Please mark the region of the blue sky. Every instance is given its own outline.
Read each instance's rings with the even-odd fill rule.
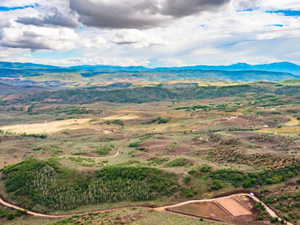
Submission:
[[[38,4],[33,4],[31,5],[18,6],[14,6],[8,7],[10,6],[0,6],[0,12],[5,12],[19,10],[31,8],[35,8],[38,7]]]
[[[300,17],[300,10],[294,10],[290,9],[288,10],[271,10],[266,12],[271,13],[278,13],[283,15],[286,16],[296,17]]]
[[[300,64],[300,0],[212,0],[208,2],[204,0],[195,1],[191,0],[180,1],[166,0],[92,0],[0,0],[0,61],[8,61],[29,62],[59,65],[97,64],[116,65],[175,66],[205,64],[210,65],[224,65],[242,62],[255,64],[288,61]]]

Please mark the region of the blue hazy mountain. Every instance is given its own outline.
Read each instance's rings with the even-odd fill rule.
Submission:
[[[280,62],[278,63],[277,63],[253,65],[245,63],[239,63],[226,66],[213,66],[199,65],[195,66],[179,67],[158,68],[153,69],[156,70],[166,70],[164,71],[171,70],[213,70],[234,71],[265,71],[278,72],[282,72],[298,74],[300,75],[300,67],[299,65],[287,62]]]
[[[107,71],[106,72],[110,71],[123,72],[131,72],[160,71],[171,71],[194,70],[206,70],[241,71],[263,71],[280,72],[284,72],[298,74],[300,75],[300,67],[299,65],[287,62],[281,62],[277,63],[265,64],[254,65],[243,63],[239,63],[226,66],[220,65],[222,66],[216,66],[198,65],[194,66],[174,67],[165,67],[149,68],[141,66],[137,66],[125,67],[120,66],[98,65],[86,65],[80,66],[70,67],[70,69],[81,70],[102,71]]]
[[[232,71],[255,70],[267,71],[282,72],[286,72],[291,73],[300,74],[300,66],[296,64],[288,62],[283,62],[267,64],[263,64],[253,65],[245,63],[240,63],[229,65],[212,66],[202,65],[191,66],[175,67],[163,67],[151,68],[140,66],[132,66],[126,67],[122,66],[102,65],[84,65],[69,67],[62,67],[47,65],[28,63],[3,62],[0,62],[0,69],[24,69],[35,70],[39,69],[46,70],[67,70],[78,71],[82,70],[91,71],[113,71],[120,72],[129,71],[133,72],[146,71],[167,71],[198,70],[217,70]]]
[[[82,66],[77,66],[69,67],[69,69],[78,70],[90,70],[111,71],[147,71],[152,69],[141,66],[131,66],[127,67],[119,66],[101,65],[80,65]]]
[[[5,62],[0,62],[0,78],[3,77],[15,77],[38,76],[42,75],[46,73],[72,72],[73,71],[69,68],[60,67],[56,66],[39,64],[29,63],[6,62]]]
[[[118,76],[123,76],[144,78],[148,78],[154,81],[160,81],[182,79],[215,79],[235,81],[279,81],[291,79],[300,79],[300,66],[296,64],[285,62],[266,64],[253,65],[244,63],[239,63],[231,65],[212,66],[202,65],[179,67],[167,67],[149,68],[141,66],[132,66],[126,67],[122,66],[100,65],[84,65],[69,67],[62,67],[29,63],[0,62],[0,77],[12,77],[16,78],[20,77],[41,76],[53,73],[63,73],[67,76],[70,73],[78,73],[85,77],[102,76],[118,78]]]
[[[46,65],[30,63],[26,63],[8,62],[0,62],[0,69],[58,69],[60,68],[56,66]]]

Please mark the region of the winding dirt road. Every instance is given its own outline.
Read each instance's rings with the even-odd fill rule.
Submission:
[[[211,199],[196,200],[192,200],[172,205],[154,208],[149,206],[132,206],[115,208],[103,210],[99,210],[82,213],[67,214],[59,215],[53,215],[40,213],[28,210],[18,206],[10,203],[6,201],[0,197],[0,204],[8,208],[9,208],[25,212],[26,214],[38,217],[49,218],[57,219],[61,218],[65,218],[75,216],[80,216],[93,213],[99,213],[110,212],[122,209],[130,208],[135,209],[149,209],[154,210],[160,212],[164,212],[175,213],[167,210],[169,209],[182,206],[193,203],[195,203],[212,202],[217,200],[230,198],[235,197],[241,197],[245,196],[251,198],[256,202],[262,203],[271,217],[276,218],[281,219],[277,214],[275,211],[270,208],[263,202],[255,196],[252,194],[245,193],[241,193],[239,194],[235,194],[224,197],[217,198]],[[289,225],[293,225],[292,223],[288,222],[285,224]],[[182,214],[177,212],[176,212],[176,214]]]

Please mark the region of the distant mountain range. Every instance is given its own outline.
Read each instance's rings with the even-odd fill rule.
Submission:
[[[300,75],[300,65],[288,62],[282,62],[267,64],[263,64],[253,65],[245,63],[240,63],[224,66],[225,65],[217,66],[198,65],[194,66],[172,67],[165,67],[149,68],[141,66],[133,66],[125,67],[121,66],[101,65],[86,65],[67,67],[62,67],[47,65],[28,63],[3,62],[2,62],[0,62],[0,69],[20,69],[35,70],[39,69],[44,70],[69,70],[73,71],[76,70],[105,71],[107,72],[112,71],[130,72],[151,71],[163,71],[198,70],[212,70],[235,71],[239,71],[252,70],[261,71],[284,72],[298,74]]]
[[[300,75],[300,67],[299,65],[287,62],[280,62],[278,63],[252,65],[244,63],[239,63],[226,66],[216,66],[198,65],[194,66],[174,67],[167,67],[149,68],[140,66],[134,67],[135,66],[127,67],[116,66],[94,65],[88,65],[69,67],[69,69],[78,70],[104,71],[113,71],[132,72],[137,71],[135,72],[148,71],[171,71],[194,70],[207,70],[230,71],[259,71],[282,72],[291,73],[295,74]]]
[[[167,67],[149,68],[141,66],[131,66],[127,67],[104,65],[86,65],[67,67],[62,67],[29,63],[0,62],[0,78],[13,78],[39,76],[48,75],[52,73],[63,73],[67,75],[69,73],[76,73],[80,74],[84,77],[104,76],[108,80],[110,76],[116,78],[121,74],[123,78],[126,76],[133,78],[147,79],[159,81],[182,79],[215,79],[237,81],[258,81],[262,80],[267,81],[280,81],[290,79],[300,79],[300,66],[296,64],[285,62],[274,63],[268,64],[252,65],[244,63],[239,63],[226,66],[211,66],[203,65],[179,67]]]
[[[300,75],[300,67],[299,65],[287,62],[278,62],[280,63],[262,64],[256,65],[252,65],[244,63],[239,63],[226,66],[208,66],[202,65],[186,67],[178,67],[162,68],[158,68],[156,69],[163,70],[211,70],[232,71],[261,71],[280,72],[291,73],[295,74]]]

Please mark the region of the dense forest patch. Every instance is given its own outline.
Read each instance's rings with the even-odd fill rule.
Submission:
[[[12,197],[22,204],[23,207],[41,210],[67,210],[77,208],[78,206],[92,204],[111,202],[132,201],[141,201],[154,200],[160,197],[168,196],[179,190],[176,175],[165,173],[158,169],[143,167],[128,167],[116,166],[103,168],[93,173],[80,173],[76,171],[64,168],[54,162],[48,161],[39,161],[34,159],[30,159],[20,163],[3,169],[3,179],[6,190]]]

